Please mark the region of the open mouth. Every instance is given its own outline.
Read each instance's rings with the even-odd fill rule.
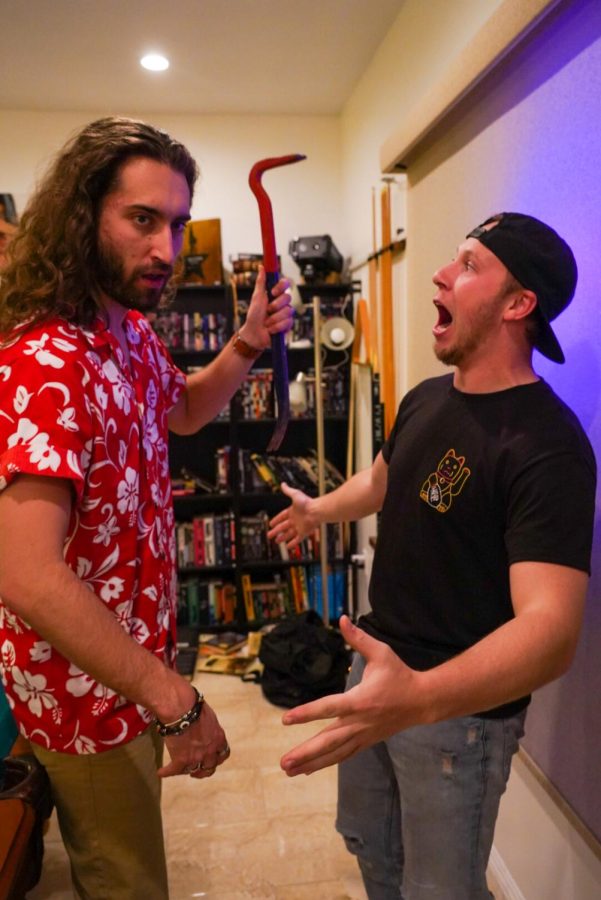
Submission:
[[[156,288],[162,287],[167,280],[168,274],[164,272],[146,272],[141,274],[141,279],[149,286]]]
[[[453,318],[448,309],[438,301],[433,301],[438,313],[438,319],[433,329],[434,334],[441,334],[452,324]]]

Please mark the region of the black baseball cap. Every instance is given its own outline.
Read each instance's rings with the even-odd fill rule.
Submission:
[[[577,265],[572,251],[566,242],[550,227],[534,217],[522,213],[505,212],[490,217],[466,236],[476,238],[496,256],[522,286],[536,294],[539,325],[535,346],[543,355],[558,363],[565,362],[564,354],[549,323],[557,317],[569,304],[573,298],[577,282]]]

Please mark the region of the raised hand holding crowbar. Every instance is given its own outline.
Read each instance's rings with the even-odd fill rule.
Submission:
[[[249,185],[258,202],[260,218],[263,252],[263,261],[266,273],[266,287],[269,298],[273,288],[279,280],[278,258],[276,248],[272,207],[270,199],[261,182],[262,175],[266,170],[297,162],[307,158],[299,153],[281,157],[269,158],[258,161],[252,168],[249,175]],[[272,348],[274,384],[278,409],[276,425],[266,450],[273,451],[279,448],[285,434],[289,417],[289,403],[288,368],[284,334],[276,334],[271,337]]]

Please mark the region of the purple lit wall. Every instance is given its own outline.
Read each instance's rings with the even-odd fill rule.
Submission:
[[[597,0],[571,0],[560,5],[444,123],[409,170],[408,236],[417,256],[408,270],[408,366],[412,383],[432,372],[429,331],[432,316],[423,302],[431,294],[430,275],[451,254],[466,232],[492,212],[507,210],[528,212],[548,222],[571,243],[579,265],[579,284],[574,302],[556,323],[556,331],[567,358],[566,366],[558,366],[536,355],[535,368],[579,416],[601,462],[601,2]],[[596,837],[601,841],[601,523],[597,521],[592,578],[583,633],[575,664],[566,676],[536,693],[528,718],[524,747]]]

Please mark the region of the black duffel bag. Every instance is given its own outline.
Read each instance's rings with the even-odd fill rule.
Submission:
[[[344,690],[351,656],[340,633],[333,629],[325,627],[321,618],[315,611],[309,610],[285,620],[262,637],[259,658],[264,667],[261,679],[261,685],[264,696],[274,705],[289,708]]]

